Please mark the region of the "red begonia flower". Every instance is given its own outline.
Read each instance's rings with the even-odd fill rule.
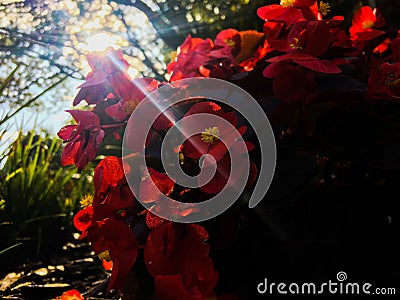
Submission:
[[[123,287],[125,279],[134,263],[136,259],[138,250],[137,245],[136,238],[131,228],[125,224],[123,222],[111,219],[103,219],[105,220],[95,222],[97,223],[88,229],[88,239],[91,241],[93,250],[98,254],[108,250],[113,264],[112,274],[108,286],[108,292],[111,289],[115,289],[121,291]]]
[[[277,63],[283,61],[293,62],[306,68],[322,73],[340,73],[341,71],[334,63],[325,60],[321,60],[317,57],[325,53],[328,48],[332,38],[331,37],[330,28],[325,21],[301,21],[294,24],[289,33],[287,39],[283,40],[274,40],[270,41],[271,47],[278,51],[287,52],[287,54],[274,57],[267,60],[269,62]],[[267,77],[268,70],[264,72],[264,76]]]
[[[168,64],[168,72],[171,76],[169,81],[173,82],[180,79],[194,77],[199,77],[203,76],[199,73],[199,67],[203,65],[208,58],[209,53],[213,46],[213,42],[209,39],[193,38],[189,34],[183,44],[178,48],[178,52],[175,60]]]
[[[282,0],[280,5],[276,4],[268,5],[257,9],[257,15],[262,19],[266,21],[284,21],[287,25],[291,25],[303,19],[316,20],[318,17],[318,7],[315,0]]]
[[[127,184],[122,163],[122,159],[114,156],[108,156],[99,163],[95,169],[94,174],[94,180],[95,194],[93,202],[96,220],[114,216],[119,210],[131,207],[134,205],[134,196]]]
[[[330,41],[330,28],[325,22],[321,21],[302,21],[294,24],[288,35],[287,39],[283,45],[277,44],[275,47],[275,42],[270,42],[272,47],[276,50],[286,52],[296,52],[308,54],[317,57],[321,55],[328,49]]]
[[[102,52],[93,52],[87,55],[87,60],[92,71],[87,75],[85,83],[79,86],[80,90],[74,100],[73,105],[79,104],[83,99],[89,104],[97,104],[99,101],[104,100],[108,93],[109,87],[111,87],[116,94],[115,96],[121,97],[120,93],[124,91],[126,87],[126,83],[130,81],[130,77],[126,72],[129,66],[128,62],[123,57],[121,50],[115,50],[111,47]]]
[[[106,114],[113,118],[117,122],[123,121],[128,118],[139,103],[149,94],[158,88],[158,83],[156,80],[149,78],[137,78],[139,79],[130,80],[124,83],[124,90],[119,92],[119,96],[121,99],[119,102],[106,108]]]
[[[263,58],[270,49],[267,43],[263,43],[265,35],[254,30],[242,31],[238,31],[234,29],[228,29],[220,31],[213,44],[210,40],[192,39],[189,35],[179,50],[179,54],[174,61],[168,65],[168,70],[171,75],[170,81],[174,81],[183,78],[204,76],[202,77],[211,77],[225,79],[229,79],[233,76],[238,73],[251,71],[259,60]],[[203,46],[206,41],[207,47]],[[188,53],[184,52],[185,48]],[[191,50],[193,53],[189,55]]]
[[[204,296],[209,295],[216,284],[218,279],[218,274],[214,269],[212,260],[208,257],[209,247],[204,241],[204,233],[199,233],[199,229],[189,224],[180,224],[168,222],[154,228],[149,235],[145,246],[144,255],[147,268],[150,274],[155,277],[159,275],[181,275],[182,283],[185,288],[191,287],[192,291],[197,290]]]
[[[282,21],[289,25],[291,25],[299,20],[304,18],[301,10],[297,8],[293,7],[284,7],[280,5],[276,4],[272,4],[267,6],[262,7],[257,9],[257,15],[262,19],[266,21]]]
[[[99,52],[97,51],[92,52],[87,55],[87,60],[89,65],[93,72],[103,72],[106,74],[112,74],[115,72],[125,72],[129,69],[129,64],[123,57],[122,51],[120,49],[116,50],[111,47],[109,47],[104,51]]]
[[[114,187],[120,185],[126,181],[124,174],[124,170],[121,158],[113,156],[108,156],[102,160],[96,167],[94,173],[94,182],[96,193],[104,192],[110,187]]]
[[[135,202],[135,198],[131,190],[127,184],[126,184],[115,187],[110,187],[108,191],[104,194],[99,199],[95,197],[93,203],[95,210],[95,214],[96,218],[103,218],[113,216],[121,210],[130,208],[134,206]]]
[[[240,51],[241,42],[241,38],[239,33],[240,32],[234,29],[227,29],[219,32],[214,41],[214,46],[209,55],[213,58],[221,58],[233,60],[234,56],[238,55]]]
[[[90,111],[68,110],[78,124],[76,125],[68,125],[64,127],[58,132],[58,136],[68,143],[63,150],[61,158],[61,164],[64,166],[73,164],[77,165],[79,172],[87,165],[89,161],[94,160],[102,142],[104,137],[104,130],[101,129],[100,125],[100,121],[96,114]]]
[[[204,132],[201,134],[197,134],[192,136],[185,141],[183,145],[183,152],[185,156],[194,159],[198,159],[205,154],[211,154],[217,162],[226,154],[229,149],[235,142],[235,141],[232,129],[220,122],[216,121],[216,123],[210,124],[204,124]],[[184,118],[191,115],[199,113],[212,114],[220,117],[231,123],[233,127],[236,127],[237,119],[236,115],[232,112],[224,112],[220,106],[212,102],[201,102],[193,105],[189,111],[185,114]],[[238,129],[243,134],[247,129],[243,127]],[[185,129],[185,118],[182,121],[182,128]]]
[[[167,174],[161,173],[151,168],[148,168],[149,175],[141,182],[139,192],[140,200],[145,203],[149,203],[158,201],[161,195],[160,192],[168,197],[172,193],[175,183],[169,178]],[[151,182],[155,183],[155,188],[154,186]]]
[[[93,211],[93,206],[89,206],[81,210],[76,214],[75,215],[73,221],[75,228],[82,232],[82,234],[81,238],[83,238],[86,234],[86,230],[91,226],[93,219],[94,209]]]
[[[69,290],[65,292],[60,296],[56,297],[55,300],[84,300],[84,298],[80,293],[80,292],[74,289],[73,290]]]
[[[210,58],[205,66],[200,67],[200,72],[206,77],[211,77],[224,79],[228,79],[237,73],[250,71],[255,67],[256,63],[266,55],[270,50],[268,43],[263,42],[265,35],[254,30],[242,31],[238,31],[234,29],[227,29],[220,32],[217,36],[214,42],[214,47],[209,53]]]
[[[376,9],[372,10],[372,8],[368,6],[364,6],[357,10],[353,16],[352,25],[350,28],[351,40],[354,41],[367,41],[375,38],[385,33],[386,32],[376,29],[384,25],[385,21],[381,16],[376,16],[377,12]]]
[[[373,99],[377,99],[392,100],[400,101],[400,62],[392,63],[387,62],[380,64],[376,61],[372,61],[370,75],[368,82],[368,97]]]

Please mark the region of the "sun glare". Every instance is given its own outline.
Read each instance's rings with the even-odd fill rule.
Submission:
[[[105,33],[99,33],[92,36],[87,39],[87,45],[85,45],[86,50],[91,52],[94,51],[105,51],[108,47],[119,48],[120,48],[118,44],[118,37],[110,35],[111,34]]]

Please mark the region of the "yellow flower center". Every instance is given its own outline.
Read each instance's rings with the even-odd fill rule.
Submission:
[[[387,81],[386,85],[390,87],[394,87],[400,85],[400,79],[395,79],[397,80],[391,80]]]
[[[205,142],[206,143],[212,144],[214,143],[214,139],[218,139],[219,135],[220,137],[220,132],[218,128],[219,127],[213,126],[215,127],[211,127],[204,129],[206,130],[202,132],[201,137],[202,135],[201,140]]]
[[[374,22],[372,21],[366,21],[362,23],[363,30],[364,29],[369,29],[373,27],[374,26]]]
[[[106,250],[98,254],[99,259],[103,260],[103,259],[107,261],[107,262],[111,261],[111,259],[110,255],[109,250]]]
[[[127,101],[124,105],[123,109],[125,113],[129,115],[132,114],[132,113],[139,103],[140,102],[133,100],[129,100],[131,101]]]
[[[294,4],[296,0],[281,0],[281,6],[285,7],[283,8],[289,7],[293,7]]]
[[[294,38],[293,40],[295,41],[291,44],[290,45],[291,48],[294,49],[302,49],[302,46],[301,46],[298,38]]]
[[[177,57],[178,53],[177,51],[171,51],[170,55],[170,59],[171,61],[175,61]]]
[[[330,4],[329,3],[325,3],[321,1],[319,7],[319,12],[324,16],[326,16],[331,10]]]
[[[391,87],[395,87],[399,85],[400,85],[400,78],[396,78],[398,77],[394,74],[390,74],[386,80],[385,83],[386,86]]]
[[[235,42],[231,39],[225,39],[224,42],[225,42],[227,46],[231,47],[235,46]]]
[[[93,200],[93,196],[89,194],[85,195],[81,198],[80,203],[81,207],[84,208],[88,207],[88,206],[92,205]]]
[[[184,154],[181,152],[179,154],[179,162],[182,166],[184,164],[185,160]]]

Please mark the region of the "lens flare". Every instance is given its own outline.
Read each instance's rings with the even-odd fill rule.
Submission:
[[[117,44],[117,37],[111,35],[107,33],[98,33],[88,38],[87,41],[86,50],[91,52],[94,51],[105,51],[108,47],[119,48]]]

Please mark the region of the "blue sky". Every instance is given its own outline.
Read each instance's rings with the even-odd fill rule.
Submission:
[[[41,101],[45,103],[45,105],[35,108],[25,108],[14,117],[1,126],[1,131],[6,128],[7,132],[5,135],[0,141],[0,153],[5,149],[16,136],[20,128],[25,132],[35,128],[39,133],[41,129],[45,129],[51,134],[56,135],[60,128],[64,126],[68,121],[72,119],[69,113],[64,111],[72,108],[72,102],[74,97],[77,92],[76,87],[82,82],[68,78],[67,87],[67,99],[55,103],[56,107],[52,106],[51,109],[46,103],[46,101],[53,104],[55,101],[49,102],[50,98],[57,96],[57,90],[50,91],[42,97]],[[10,109],[7,103],[0,104],[0,117],[9,112]]]

